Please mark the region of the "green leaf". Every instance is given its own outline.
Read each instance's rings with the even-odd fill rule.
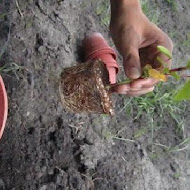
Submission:
[[[173,76],[176,80],[178,80],[180,79],[180,75],[176,72],[172,72],[170,73],[172,77]]]
[[[167,67],[163,69],[162,74],[166,74],[165,75],[170,73],[170,69]]]
[[[175,101],[190,100],[190,79],[189,81],[185,83],[185,84],[178,92],[174,98]]]
[[[157,50],[165,55],[170,59],[172,59],[172,55],[170,51],[166,48],[160,45],[158,47],[157,45]]]
[[[161,66],[166,67],[169,65],[167,63],[163,61],[161,57],[157,56],[156,59],[161,65]]]

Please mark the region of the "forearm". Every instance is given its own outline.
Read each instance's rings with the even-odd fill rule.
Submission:
[[[139,0],[110,0],[111,5],[112,9],[115,9],[125,7],[131,7],[131,6],[139,8],[140,7],[140,3]]]
[[[133,17],[138,13],[142,13],[140,2],[139,0],[110,0],[111,8],[111,22],[115,22],[113,21],[117,20],[117,22],[122,22],[124,18],[129,20],[133,19],[129,17]]]

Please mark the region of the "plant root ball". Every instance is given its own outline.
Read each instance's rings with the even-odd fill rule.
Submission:
[[[64,69],[60,77],[59,90],[63,106],[73,112],[78,113],[90,113],[107,114],[114,115],[114,112],[111,99],[111,93],[105,88],[109,85],[109,77],[108,72],[104,64],[101,60],[92,60],[79,65]]]

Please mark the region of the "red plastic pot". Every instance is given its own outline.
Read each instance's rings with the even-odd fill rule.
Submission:
[[[83,44],[85,51],[85,57],[86,61],[98,59],[101,59],[104,63],[105,64],[109,74],[109,80],[111,84],[117,83],[116,82],[115,73],[119,72],[118,71],[118,65],[116,61],[116,55],[115,51],[111,48],[103,37],[100,33],[92,33],[92,34],[88,36],[83,40]]]
[[[4,83],[2,78],[0,75],[0,140],[1,138],[2,137],[6,122],[7,118],[8,110],[8,104],[7,95]]]

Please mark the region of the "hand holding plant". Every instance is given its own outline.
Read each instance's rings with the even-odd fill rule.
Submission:
[[[139,78],[143,79],[147,79],[150,78],[154,79],[158,81],[166,82],[168,77],[172,77],[179,81],[180,78],[184,78],[189,80],[185,83],[185,84],[178,92],[175,97],[175,100],[179,101],[182,100],[190,100],[190,79],[189,81],[190,76],[188,75],[184,75],[179,73],[182,71],[185,71],[190,70],[190,61],[188,62],[186,66],[172,69],[170,69],[168,65],[161,57],[162,56],[157,56],[156,61],[161,65],[155,69],[156,68],[153,68],[151,64],[147,64],[143,67],[143,71],[141,77]],[[168,61],[172,59],[172,55],[168,49],[164,47],[159,45],[157,48],[158,52],[167,57],[168,59]],[[123,81],[111,86],[113,88],[117,87],[121,85],[129,84],[130,83],[134,83],[137,79],[131,80],[127,79]]]
[[[167,63],[170,69],[171,64],[171,60],[166,56],[158,51],[157,46],[160,45],[166,47],[172,54],[173,46],[171,39],[161,30],[154,24],[148,20],[141,9],[139,1],[137,0],[130,1],[124,0],[119,3],[114,0],[111,3],[111,18],[110,29],[113,40],[118,50],[123,58],[123,64],[125,73],[128,78],[132,80],[130,83],[115,86],[114,91],[121,94],[125,94],[129,96],[138,96],[153,91],[154,87],[158,82],[158,80],[154,78],[142,78],[143,69],[148,63],[154,69],[159,67],[160,63],[158,62],[157,57],[160,57],[163,61]]]

